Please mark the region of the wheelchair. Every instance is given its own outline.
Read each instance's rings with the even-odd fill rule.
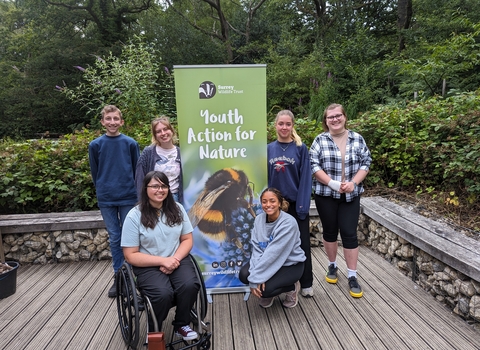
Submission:
[[[174,340],[174,331],[169,342],[159,348],[158,345],[152,345],[159,333],[159,326],[156,318],[150,301],[148,297],[142,293],[141,289],[137,288],[133,271],[132,266],[126,262],[121,267],[116,274],[116,281],[117,295],[116,299],[119,322],[122,336],[126,344],[128,349],[137,349],[141,336],[141,328],[140,323],[144,318],[146,322],[146,327],[141,327],[146,330],[147,336],[142,335],[146,340],[144,345],[150,349],[184,350],[189,349],[208,350],[211,345],[211,337],[210,324],[204,321],[207,311],[207,295],[205,286],[201,271],[196,261],[192,255],[188,255],[195,267],[197,277],[200,282],[200,288],[197,295],[197,299],[191,310],[190,315],[192,326],[191,328],[197,332],[199,336],[197,340],[186,341],[181,338]],[[151,319],[154,330],[148,330],[148,320]]]

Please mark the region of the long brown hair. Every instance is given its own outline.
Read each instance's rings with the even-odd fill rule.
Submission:
[[[176,203],[170,190],[168,177],[162,172],[158,171],[152,171],[147,173],[143,181],[140,202],[139,207],[141,214],[141,222],[143,226],[153,229],[160,219],[166,218],[166,224],[171,227],[181,224],[183,220],[182,212]],[[163,202],[162,207],[159,214],[158,210],[151,205],[147,192],[147,186],[153,178],[154,179],[162,183],[168,187],[168,192],[167,196]]]

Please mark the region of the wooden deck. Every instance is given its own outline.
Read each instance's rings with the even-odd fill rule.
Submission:
[[[329,285],[323,277],[326,266],[326,257],[322,248],[313,248],[313,263],[316,279],[314,283],[315,298],[300,298],[298,306],[292,309],[284,309],[278,299],[268,310],[261,309],[252,295],[247,302],[243,301],[244,293],[220,294],[213,295],[206,320],[211,322],[213,335],[212,350],[331,349],[480,349],[480,332],[453,314],[380,257],[366,248],[361,246],[359,264],[359,280],[364,290],[364,298],[356,299],[349,296],[345,273],[345,262],[339,258],[339,284]],[[8,350],[29,349],[126,349],[119,331],[115,299],[107,298],[107,291],[112,282],[112,269],[109,261],[65,264],[21,266],[18,271],[17,290],[14,295],[0,301],[0,349]],[[169,327],[164,330],[170,335]]]

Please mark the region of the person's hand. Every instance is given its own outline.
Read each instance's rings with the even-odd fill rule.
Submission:
[[[262,294],[265,289],[265,283],[262,283],[257,285],[257,288],[251,288],[251,293],[257,297],[260,298],[262,297]]]
[[[161,266],[159,270],[163,273],[169,275],[167,274],[171,274],[174,270],[170,270],[163,266]]]
[[[333,190],[339,192],[340,192],[341,184],[341,182],[333,180],[330,180],[328,184],[328,188],[329,187]]]
[[[176,257],[172,256],[164,259],[163,264],[160,268],[160,272],[161,271],[164,273],[169,274],[171,273],[180,266],[180,261]]]
[[[341,183],[340,190],[339,192],[342,193],[350,193],[354,191],[355,186],[353,182],[343,182],[345,183]]]

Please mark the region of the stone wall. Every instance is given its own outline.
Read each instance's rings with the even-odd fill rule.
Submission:
[[[9,234],[3,236],[5,255],[6,260],[14,260],[24,264],[26,263],[43,264],[57,262],[69,262],[111,259],[111,255],[108,238],[108,232],[104,229],[91,229],[89,230],[61,231]]]

